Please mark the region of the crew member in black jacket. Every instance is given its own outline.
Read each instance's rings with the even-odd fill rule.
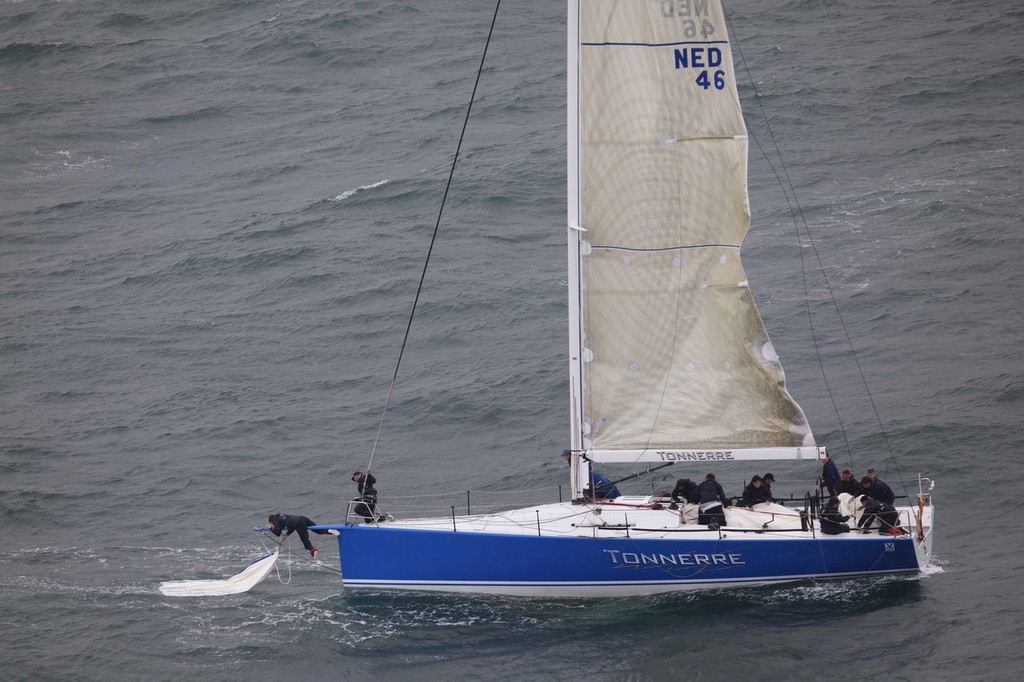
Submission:
[[[846,468],[841,471],[841,477],[836,487],[836,495],[843,493],[847,493],[855,498],[863,494],[859,482],[853,478],[853,473],[850,469]]]
[[[846,524],[850,517],[841,514],[839,510],[839,499],[833,495],[828,501],[820,517],[820,521],[821,531],[823,534],[836,535],[849,532],[850,528]]]
[[[745,488],[742,495],[742,505],[745,507],[751,507],[755,504],[771,501],[771,495],[770,490],[764,487],[761,476],[756,475],[752,477],[751,481]]]
[[[879,523],[879,534],[888,535],[892,529],[899,529],[898,514],[892,504],[870,498],[865,495],[860,498],[860,503],[863,507],[863,512],[857,527],[864,533],[869,533],[869,528],[873,520],[877,519]]]
[[[895,499],[895,495],[889,486],[878,478],[874,479],[867,476],[861,479],[861,495],[866,495],[874,499],[885,503],[889,505],[893,505]]]
[[[672,503],[669,509],[674,509],[678,508],[679,503],[697,503],[698,499],[696,495],[697,486],[689,479],[678,479],[676,484],[671,494]]]
[[[297,533],[305,549],[309,551],[312,558],[317,559],[318,550],[311,544],[308,533],[308,528],[317,524],[307,517],[298,515],[291,515],[274,513],[269,515],[270,531],[276,536],[281,537],[282,542],[287,539],[288,535],[293,532]],[[324,530],[315,530],[319,534],[338,534],[338,531]]]
[[[717,483],[713,473],[707,473],[705,481],[698,485],[695,492],[699,507],[698,524],[707,525],[712,529],[717,529],[726,524],[724,509],[728,504],[728,500],[721,485]]]
[[[372,523],[376,516],[375,512],[377,500],[377,492],[375,488],[376,479],[368,470],[365,475],[358,470],[354,472],[351,480],[357,483],[357,487],[359,495],[352,500],[362,502],[353,508],[354,513],[364,518],[365,523]]]

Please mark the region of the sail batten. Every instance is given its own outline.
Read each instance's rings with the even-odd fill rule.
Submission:
[[[751,220],[747,198],[747,133],[740,108],[725,20],[718,2],[695,3],[682,13],[671,3],[586,0],[578,4],[574,83],[576,114],[569,145],[578,145],[578,156],[571,154],[578,176],[570,187],[570,203],[578,206],[578,221],[587,231],[570,231],[570,259],[577,273],[578,294],[570,294],[574,371],[580,374],[574,443],[591,452],[618,453],[789,448],[797,459],[814,450],[814,439],[803,413],[786,389],[784,372],[754,304],[738,252]]]

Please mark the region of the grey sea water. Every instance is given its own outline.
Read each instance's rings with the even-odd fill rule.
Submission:
[[[344,591],[336,574],[337,547],[319,537],[325,568],[294,558],[249,595],[170,600],[156,590],[162,579],[226,577],[263,552],[253,528],[273,509],[337,521],[353,488],[348,476],[368,462],[493,10],[492,3],[448,0],[410,2],[6,0],[0,6],[0,400],[0,662],[5,680],[554,679],[819,679],[846,675],[888,680],[1012,680],[1020,677],[1022,539],[1015,515],[1024,386],[1021,304],[1024,10],[1006,0],[841,3],[757,0],[729,4],[738,77],[750,132],[752,229],[743,253],[751,284],[796,396],[823,444],[860,473],[873,465],[900,491],[921,473],[937,480],[936,568],[917,580],[875,580],[618,601],[525,600]],[[566,475],[557,456],[566,438],[564,3],[506,0],[502,5],[434,254],[373,464],[384,503],[399,514],[463,504],[468,489],[476,506],[555,499]],[[803,496],[818,467],[783,463],[774,469],[781,493]],[[791,185],[812,237],[800,240],[783,187]],[[719,468],[730,495],[755,471]],[[624,484],[633,493],[701,469]]]

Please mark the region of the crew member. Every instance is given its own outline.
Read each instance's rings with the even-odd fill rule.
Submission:
[[[695,494],[697,498],[699,507],[698,524],[707,525],[711,530],[716,530],[726,524],[726,520],[723,507],[728,505],[728,500],[721,485],[717,483],[713,473],[708,473],[704,482],[698,485]]]
[[[840,478],[839,472],[833,460],[826,454],[823,464],[820,483],[815,489],[820,492],[823,486],[828,492],[830,496],[836,496],[838,493],[837,485]]]
[[[839,500],[836,496],[832,496],[828,501],[820,517],[821,533],[831,535],[836,535],[849,532],[850,528],[846,524],[850,516],[842,515],[839,509]]]
[[[686,479],[678,479],[671,495],[672,502],[669,509],[677,509],[680,503],[697,503],[697,498],[695,494],[697,486],[688,478]]]
[[[889,486],[881,480],[877,478],[873,479],[866,475],[861,481],[861,494],[883,502],[889,505],[893,504],[895,499],[895,495]]]
[[[354,507],[353,512],[358,515],[364,518],[364,523],[370,523],[381,518],[376,514],[377,492],[375,488],[376,479],[368,469],[365,475],[360,471],[355,471],[351,480],[357,483],[358,495],[352,499],[361,503]]]
[[[879,534],[888,535],[900,530],[898,522],[898,513],[891,504],[864,495],[859,499],[863,510],[858,526],[864,533],[868,533],[873,520],[879,521]]]
[[[600,500],[618,498],[620,494],[615,484],[603,475],[590,468],[590,486],[583,491],[585,499],[593,499]],[[562,456],[566,463],[571,465],[571,450],[567,449],[563,451]]]
[[[745,507],[751,507],[756,504],[763,502],[767,502],[771,500],[770,491],[764,487],[761,475],[756,475],[752,477],[751,481],[745,488],[742,495],[742,505]]]
[[[304,547],[310,554],[313,559],[317,559],[318,551],[310,542],[308,531],[309,526],[318,525],[307,517],[299,515],[292,515],[273,513],[268,517],[271,533],[281,538],[282,542],[286,540],[289,534],[293,532],[297,533]],[[329,534],[338,535],[338,530],[319,530],[313,531],[319,534]]]
[[[855,498],[862,494],[861,487],[858,481],[854,479],[852,470],[848,468],[844,468],[841,473],[841,477],[836,487],[836,495],[846,492]]]

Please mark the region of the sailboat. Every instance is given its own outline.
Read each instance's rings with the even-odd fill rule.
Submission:
[[[674,508],[658,495],[596,499],[590,486],[594,464],[763,462],[767,460],[807,460],[816,467],[827,453],[815,440],[803,411],[787,391],[783,370],[753,301],[739,254],[750,220],[747,192],[747,136],[739,101],[725,16],[719,0],[689,2],[568,0],[568,217],[570,481],[572,500],[488,514],[366,522],[358,515],[322,528],[337,528],[343,584],[348,587],[567,597],[610,597],[776,584],[790,581],[919,573],[931,555],[933,510],[929,480],[918,477],[917,499],[899,508],[900,530],[894,533],[823,535],[813,502],[801,509],[773,503],[725,509],[725,524],[700,524],[694,504]]]

